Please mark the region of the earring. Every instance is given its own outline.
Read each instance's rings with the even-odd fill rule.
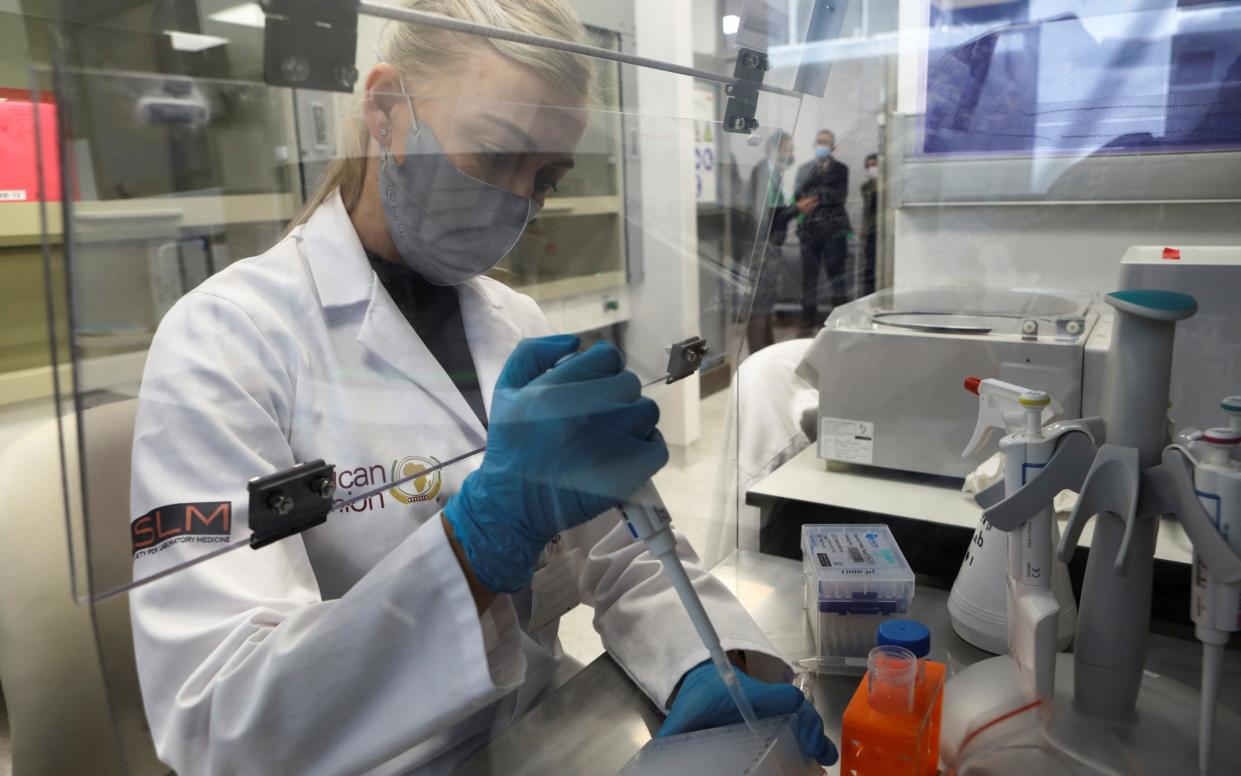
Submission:
[[[386,137],[389,131],[385,128],[381,128],[379,131],[380,136],[382,137]]]

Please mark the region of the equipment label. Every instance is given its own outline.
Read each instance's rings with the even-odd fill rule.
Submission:
[[[828,459],[861,464],[873,464],[874,422],[824,417],[820,420],[819,449],[819,457]]]
[[[0,190],[0,201],[25,201],[28,199],[26,190]]]
[[[807,537],[809,548],[821,568],[834,568],[839,573],[846,575],[867,575],[886,569],[902,569],[902,563],[886,535],[872,530],[834,531],[813,534]]]

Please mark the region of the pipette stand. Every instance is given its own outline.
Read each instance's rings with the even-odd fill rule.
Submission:
[[[1132,290],[1107,294],[1104,300],[1116,309],[1115,329],[1107,363],[1106,418],[1081,420],[1093,433],[1064,435],[1043,472],[1014,494],[986,509],[983,517],[994,525],[1019,525],[1066,488],[1081,494],[1057,549],[1061,560],[1068,562],[1089,519],[1097,516],[1082,590],[1074,654],[1057,657],[1054,709],[1083,716],[1110,729],[1148,773],[1182,772],[1198,763],[1199,690],[1163,676],[1144,676],[1156,540],[1160,515],[1175,514],[1198,551],[1222,579],[1241,578],[1241,559],[1220,538],[1195,495],[1188,460],[1174,447],[1165,451],[1168,400],[1176,322],[1194,315],[1197,303],[1187,295],[1158,291]],[[1210,774],[1241,773],[1241,746],[1234,735],[1217,737]],[[1222,708],[1216,721],[1221,729],[1241,730],[1241,717]],[[1015,678],[1012,692],[1021,692]]]

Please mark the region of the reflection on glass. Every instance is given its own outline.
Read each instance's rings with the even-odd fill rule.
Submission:
[[[929,154],[1127,152],[1241,149],[1241,7],[1230,3],[1150,3],[1137,0],[1102,5],[1057,1],[1023,0],[1019,2],[942,9],[937,3],[931,6],[931,38],[927,74],[924,152]]]

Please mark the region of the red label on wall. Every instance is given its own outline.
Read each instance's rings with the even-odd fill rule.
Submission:
[[[61,174],[57,144],[58,131],[56,105],[47,102],[31,103],[28,98],[18,99],[0,93],[0,131],[0,203],[11,202],[59,201],[61,197]]]

